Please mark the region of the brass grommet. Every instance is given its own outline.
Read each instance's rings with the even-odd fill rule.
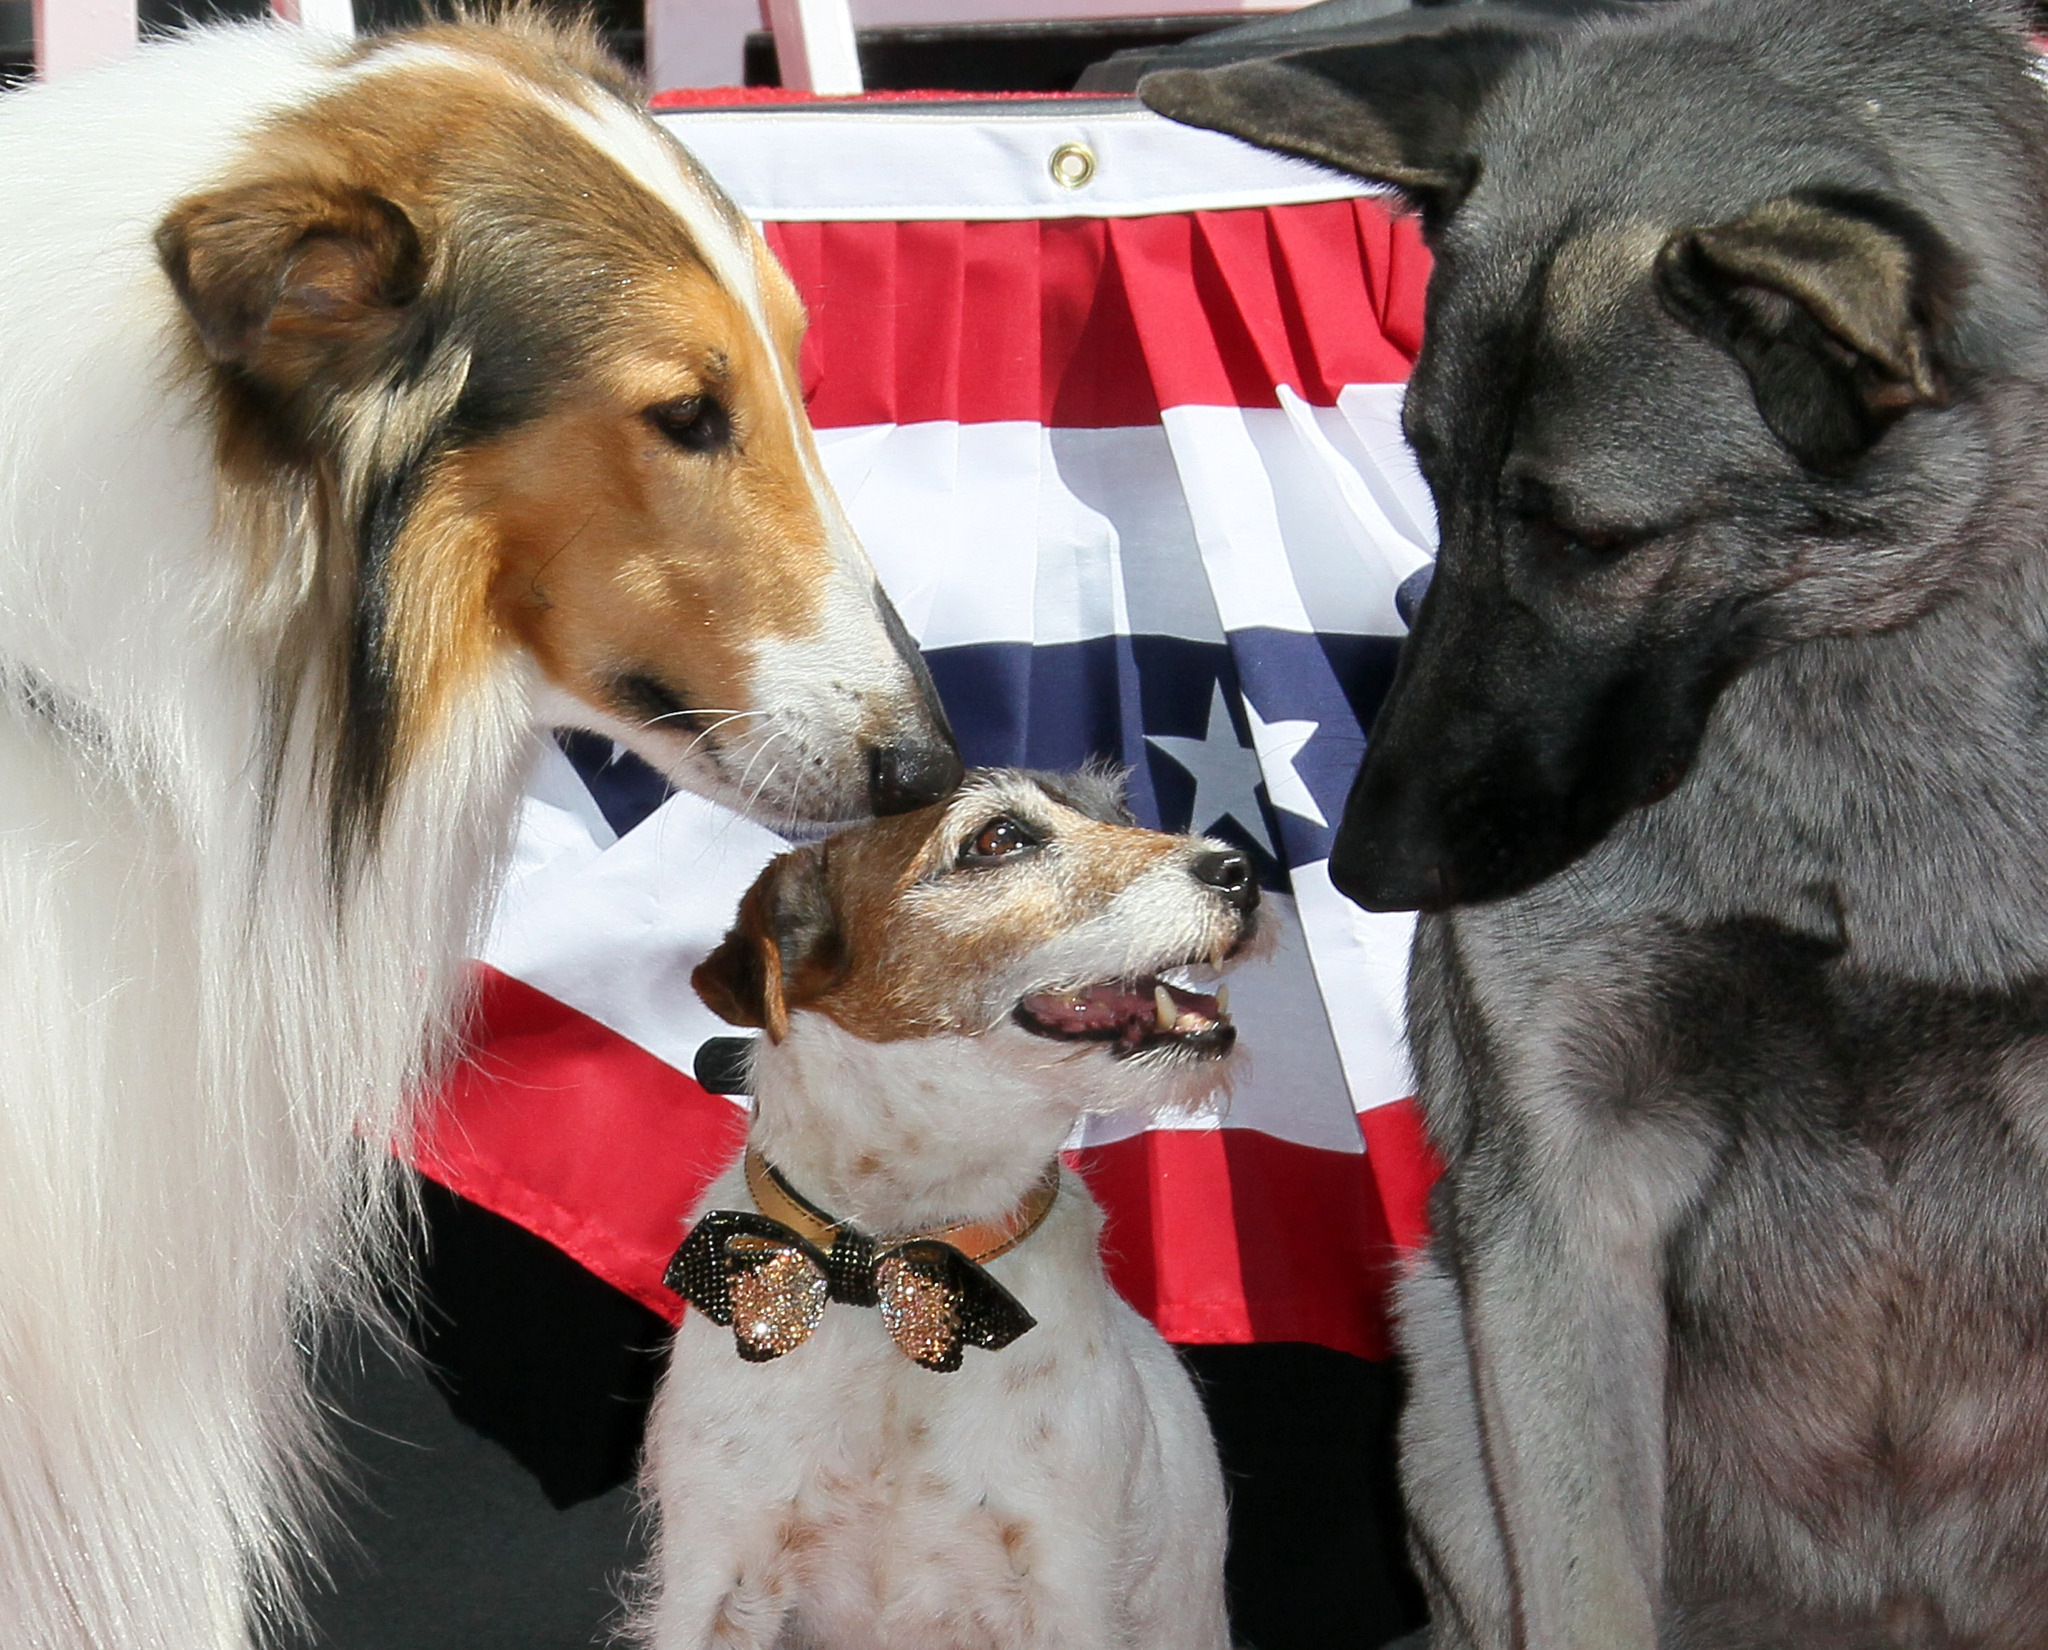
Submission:
[[[1091,181],[1097,169],[1097,158],[1093,150],[1085,143],[1075,141],[1062,144],[1052,152],[1049,163],[1050,174],[1057,185],[1068,190],[1080,189]]]

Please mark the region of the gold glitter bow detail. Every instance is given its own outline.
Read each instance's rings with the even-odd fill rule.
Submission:
[[[946,1373],[959,1368],[967,1343],[997,1351],[1033,1327],[1036,1319],[978,1263],[1020,1243],[1044,1219],[1056,1190],[1056,1174],[1050,1174],[1007,1222],[948,1229],[946,1235],[998,1239],[973,1255],[931,1233],[878,1241],[847,1223],[834,1221],[794,1192],[776,1171],[749,1153],[749,1180],[759,1201],[775,1201],[830,1243],[824,1246],[782,1221],[751,1211],[714,1210],[701,1218],[668,1265],[663,1282],[716,1323],[733,1328],[739,1356],[751,1362],[771,1361],[801,1346],[816,1329],[828,1301],[879,1308],[887,1331],[903,1353],[927,1369]]]

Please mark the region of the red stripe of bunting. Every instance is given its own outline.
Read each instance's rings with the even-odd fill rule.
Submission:
[[[1107,1213],[1103,1251],[1115,1286],[1171,1340],[1192,1344],[1285,1340],[1313,1342],[1374,1359],[1389,1355],[1384,1291],[1399,1252],[1422,1230],[1418,1199],[1434,1172],[1406,1103],[1366,1114],[1370,1156],[1307,1148],[1247,1129],[1153,1131],[1071,1157]],[[528,1229],[671,1322],[681,1310],[659,1279],[696,1203],[744,1143],[744,1113],[594,1020],[509,976],[480,967],[469,1059],[452,1073],[411,1154],[418,1167],[442,1185]]]
[[[1317,405],[1331,405],[1344,384],[1402,381],[1419,342],[1428,260],[1412,219],[1392,217],[1378,200],[1357,200],[1132,218],[977,222],[770,223],[764,233],[791,273],[811,312],[802,370],[813,417],[823,427],[933,421],[1028,421],[1068,429],[1154,425],[1163,408],[1189,404],[1273,407],[1282,383]]]

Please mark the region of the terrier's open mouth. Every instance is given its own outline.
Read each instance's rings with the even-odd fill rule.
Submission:
[[[1013,1022],[1032,1034],[1056,1040],[1106,1042],[1116,1058],[1165,1047],[1205,1057],[1220,1057],[1232,1048],[1237,1033],[1228,1016],[1228,989],[1222,986],[1212,995],[1168,983],[1155,975],[1129,980],[1107,981],[1076,990],[1038,992],[1021,999],[1012,1014]]]

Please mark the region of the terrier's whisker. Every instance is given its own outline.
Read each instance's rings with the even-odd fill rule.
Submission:
[[[737,788],[746,801],[742,811],[750,811],[759,794],[758,790],[748,791],[754,766],[766,755],[775,749],[777,743],[788,738],[788,730],[781,728],[771,729],[769,737],[761,742],[751,755],[737,783]],[[772,779],[775,770],[772,766],[767,779]]]
[[[681,753],[684,758],[691,756],[720,729],[738,720],[767,716],[769,712],[761,711],[726,712],[715,722],[699,731]]]
[[[644,729],[651,729],[660,723],[675,719],[714,716],[729,719],[737,717],[762,716],[770,713],[760,710],[738,710],[710,707],[683,709],[662,713],[642,719],[639,725]]]

